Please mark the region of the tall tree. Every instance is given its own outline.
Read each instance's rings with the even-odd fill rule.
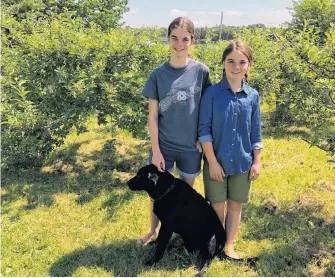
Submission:
[[[296,29],[302,30],[307,27],[308,28],[313,28],[314,30],[318,30],[321,43],[326,39],[325,34],[328,30],[330,28],[331,24],[335,22],[335,0],[300,0],[298,1],[293,1],[292,18],[291,27],[298,28]]]
[[[3,5],[6,13],[12,15],[15,19],[19,21],[33,17],[40,19],[46,18],[53,14],[59,14],[68,11],[72,13],[74,18],[82,18],[87,24],[94,23],[101,27],[104,30],[115,27],[119,27],[123,24],[122,19],[123,14],[129,10],[127,6],[129,0],[43,0],[39,1],[33,0],[3,0]]]

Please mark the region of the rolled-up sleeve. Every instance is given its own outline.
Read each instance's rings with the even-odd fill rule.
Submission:
[[[262,138],[261,129],[261,121],[260,104],[258,92],[255,97],[255,101],[253,107],[251,119],[251,145],[253,150],[258,150],[263,148]]]
[[[213,94],[210,86],[209,88],[207,88],[203,95],[201,99],[200,108],[199,118],[198,131],[198,139],[201,143],[204,142],[211,142],[213,141],[212,132],[212,122],[213,100]]]

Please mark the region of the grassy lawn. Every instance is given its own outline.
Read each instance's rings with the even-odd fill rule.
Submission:
[[[1,239],[1,276],[193,276],[196,272],[193,263],[196,257],[185,251],[178,237],[173,238],[163,259],[155,267],[145,267],[142,262],[154,251],[151,246],[143,247],[135,245],[134,240],[149,230],[148,196],[144,193],[137,193],[129,191],[125,182],[145,163],[149,146],[147,141],[135,140],[128,133],[120,132],[112,139],[110,129],[92,124],[87,132],[78,136],[73,133],[66,140],[65,144],[51,155],[43,168],[33,171],[14,171],[10,173],[2,173],[1,204],[2,214]],[[260,256],[254,269],[243,263],[239,264],[214,259],[206,276],[335,276],[335,163],[326,153],[296,138],[285,139],[265,137],[262,155],[263,166],[260,178],[253,184],[250,203],[243,207],[242,221],[236,243],[236,248],[241,257]],[[203,194],[202,175],[196,181],[195,188]],[[277,210],[271,210],[270,203],[277,203]]]

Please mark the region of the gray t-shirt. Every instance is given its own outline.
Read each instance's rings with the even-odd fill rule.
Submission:
[[[174,68],[167,62],[152,71],[148,79],[142,92],[143,96],[159,101],[159,117],[158,121],[159,135],[159,145],[165,149],[176,151],[196,151],[197,131],[199,108],[201,95],[207,87],[211,85],[209,77],[209,68],[203,64],[190,59],[186,67],[180,68]]]

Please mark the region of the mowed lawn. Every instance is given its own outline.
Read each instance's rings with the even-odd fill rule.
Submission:
[[[1,204],[1,276],[194,276],[196,257],[187,253],[178,237],[173,238],[162,260],[153,267],[146,267],[143,263],[153,251],[153,246],[136,246],[134,240],[148,231],[149,227],[148,197],[145,193],[129,191],[125,182],[145,163],[150,142],[133,139],[127,132],[118,131],[116,138],[111,136],[111,129],[91,123],[89,131],[78,136],[74,133],[67,137],[65,144],[56,150],[41,169],[2,173]],[[215,259],[210,266],[206,276],[335,276],[335,161],[323,151],[295,137],[283,139],[265,137],[262,155],[262,169],[260,178],[253,183],[250,202],[243,207],[242,221],[236,242],[236,248],[241,257],[259,256],[259,260],[255,267]],[[202,175],[196,179],[195,188],[203,195]]]

